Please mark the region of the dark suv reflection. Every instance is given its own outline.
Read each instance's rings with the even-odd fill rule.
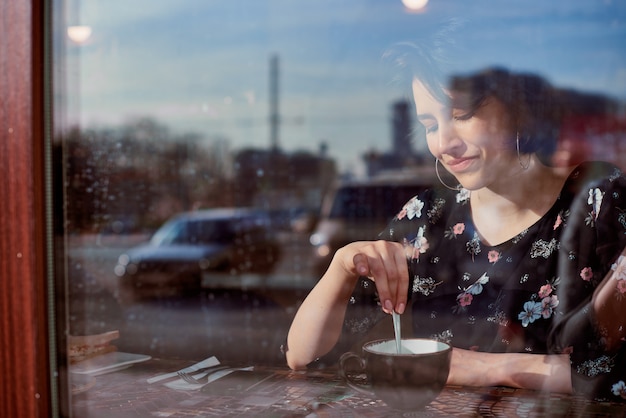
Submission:
[[[432,185],[432,173],[424,170],[413,176],[372,179],[365,181],[356,181],[339,184],[324,202],[320,218],[315,230],[310,237],[310,242],[313,247],[314,271],[317,277],[321,277],[326,270],[336,250],[350,242],[375,239],[408,200]]]
[[[270,220],[265,212],[253,209],[230,208],[228,209],[213,209],[179,214],[160,227],[147,244],[132,248],[118,258],[115,273],[120,279],[120,291],[131,291],[135,293],[141,290],[176,288],[199,289],[204,279],[210,280],[210,274],[219,273],[235,275],[247,272],[265,274],[270,273],[279,259],[280,247],[270,227]]]

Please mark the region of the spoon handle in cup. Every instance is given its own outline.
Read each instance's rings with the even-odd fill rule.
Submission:
[[[392,314],[393,321],[394,331],[396,346],[397,353],[400,354],[401,352],[401,323],[400,316],[397,312],[393,311]]]

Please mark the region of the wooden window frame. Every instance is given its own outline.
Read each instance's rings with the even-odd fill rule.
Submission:
[[[48,261],[50,247],[47,243],[48,238],[46,185],[50,178],[46,173],[46,89],[46,71],[51,74],[46,62],[46,42],[51,41],[45,32],[50,21],[44,18],[50,2],[43,0],[0,0],[0,20],[1,24],[0,49],[0,126],[2,130],[0,142],[0,233],[0,372],[3,377],[0,381],[0,417],[48,417],[56,415],[52,393],[51,364],[56,354],[50,343]]]

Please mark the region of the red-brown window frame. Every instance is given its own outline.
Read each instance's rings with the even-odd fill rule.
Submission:
[[[53,403],[51,394],[48,323],[48,302],[46,229],[45,106],[45,28],[46,0],[0,0],[0,126],[2,130],[0,137],[0,225],[0,372],[0,417],[48,417],[53,415]]]

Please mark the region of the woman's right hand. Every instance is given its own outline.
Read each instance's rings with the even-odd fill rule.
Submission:
[[[395,312],[402,314],[406,308],[409,277],[405,247],[400,243],[382,240],[376,241],[366,241],[354,242],[343,247],[337,251],[331,265],[338,262],[348,275],[361,276],[367,277],[374,281],[376,286],[383,310],[387,313]]]
[[[289,331],[286,357],[288,365],[293,369],[302,369],[317,358],[327,353],[337,342],[341,333],[347,305],[360,276],[370,277],[375,282],[384,312],[391,313],[394,309],[399,313],[403,312],[407,304],[408,270],[403,244],[385,241],[353,242],[336,251],[328,269],[300,306],[295,316]]]

